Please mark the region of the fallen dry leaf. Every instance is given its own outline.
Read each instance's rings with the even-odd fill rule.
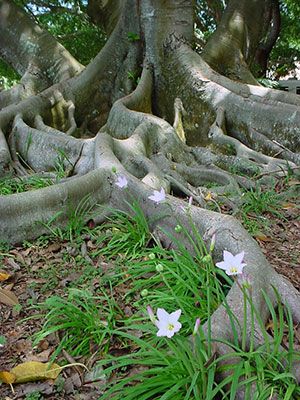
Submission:
[[[18,299],[14,293],[6,289],[4,289],[0,288],[0,302],[6,304],[6,305],[10,305],[14,306],[18,304]]]
[[[0,271],[0,280],[3,281],[7,280],[8,279],[13,275],[6,273],[4,272],[6,271],[0,270]]]
[[[11,370],[11,373],[16,376],[15,383],[22,383],[26,382],[33,381],[48,379],[56,379],[60,372],[62,368],[58,365],[54,363],[50,365],[50,363],[43,363],[35,361],[30,361],[18,365]]]
[[[16,378],[16,376],[10,372],[6,371],[0,371],[0,378],[3,383],[11,384],[15,382]]]
[[[275,240],[271,238],[266,237],[262,235],[258,235],[254,234],[253,237],[259,240],[267,242],[274,242]]]
[[[292,180],[291,179],[288,183],[289,186],[298,185],[300,185],[300,181]]]
[[[283,203],[282,205],[281,203],[281,208],[282,208],[286,209],[295,207],[295,204],[291,203]]]

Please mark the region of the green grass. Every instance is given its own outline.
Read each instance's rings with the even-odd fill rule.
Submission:
[[[43,316],[45,322],[41,331],[34,335],[35,340],[33,345],[37,344],[40,340],[55,332],[62,333],[60,344],[55,353],[55,357],[63,348],[73,356],[84,355],[90,354],[93,347],[94,350],[102,348],[102,352],[107,351],[107,347],[111,336],[111,331],[115,328],[117,321],[116,315],[122,315],[122,311],[114,300],[112,293],[109,295],[103,290],[101,294],[97,295],[91,295],[88,291],[71,288],[68,293],[68,298],[64,298],[52,296],[43,303],[34,306],[32,307],[40,311],[46,311],[46,314],[35,315],[35,318]]]
[[[52,185],[51,179],[40,177],[34,176],[32,177],[28,177],[25,179],[18,177],[14,179],[12,178],[4,178],[0,179],[0,195],[8,195],[16,193],[21,193],[26,191],[39,189],[45,187]]]
[[[81,200],[75,208],[70,203],[67,211],[63,211],[61,210],[54,214],[51,218],[47,223],[41,221],[37,221],[46,228],[50,233],[51,238],[55,238],[63,240],[68,240],[72,242],[75,240],[79,239],[81,234],[85,232],[89,232],[87,225],[87,221],[95,217],[95,213],[93,212],[94,206],[90,201],[90,196],[88,195],[81,199]],[[59,218],[66,213],[69,219],[68,226],[64,229],[60,228],[59,223]]]
[[[278,210],[279,205],[280,207],[281,202],[278,195],[275,191],[275,185],[273,184],[266,187],[261,187],[257,182],[254,190],[252,187],[248,190],[243,192],[243,202],[241,208],[241,212],[244,214],[250,213],[255,214],[261,216],[266,212],[270,212],[282,218],[282,214]]]

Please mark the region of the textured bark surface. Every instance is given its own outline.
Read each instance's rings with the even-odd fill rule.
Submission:
[[[43,30],[37,25],[11,0],[0,0],[0,35],[1,39],[0,56],[5,62],[13,67],[22,77],[20,84],[9,93],[0,96],[0,109],[10,104],[21,100],[26,97],[39,92],[57,82],[68,79],[81,71],[84,67],[74,59],[69,52],[52,37],[48,32]]]
[[[253,287],[254,302],[264,322],[268,319],[268,310],[262,293],[262,289],[276,302],[271,284],[275,286],[284,302],[288,300],[295,322],[300,322],[300,297],[298,292],[271,268],[256,243],[235,218],[206,210],[201,186],[210,183],[219,183],[225,192],[233,194],[230,203],[233,209],[239,205],[234,200],[240,197],[239,183],[250,186],[252,177],[258,169],[265,178],[275,171],[280,177],[289,168],[296,171],[300,163],[300,128],[299,97],[249,84],[255,82],[247,67],[247,63],[254,55],[268,18],[269,0],[231,1],[215,35],[211,38],[204,53],[205,60],[191,49],[190,45],[193,35],[193,1],[149,1],[137,2],[129,0],[124,3],[122,14],[118,17],[108,8],[111,18],[107,31],[112,32],[105,46],[95,59],[78,76],[72,60],[66,59],[68,74],[54,73],[50,88],[0,110],[0,175],[18,174],[25,178],[30,166],[32,173],[40,174],[45,173],[55,181],[55,159],[59,154],[58,150],[67,156],[63,162],[67,175],[58,184],[34,191],[0,197],[0,239],[13,243],[34,239],[45,232],[45,227],[37,221],[46,223],[59,209],[64,211],[59,221],[62,227],[67,224],[69,205],[75,206],[88,194],[91,204],[102,204],[120,209],[124,206],[124,193],[114,185],[113,169],[128,178],[131,192],[139,201],[148,219],[163,211],[164,206],[158,207],[146,200],[153,189],[165,188],[170,195],[168,201],[174,209],[174,213],[190,232],[189,219],[179,210],[180,201],[175,196],[192,196],[202,207],[192,207],[190,215],[207,244],[215,232],[217,238],[214,260],[219,262],[224,249],[234,253],[245,251],[246,272],[250,274]],[[212,336],[233,341],[230,321],[225,309],[221,306],[212,317]],[[228,303],[241,324],[243,319],[243,304],[239,288],[235,284],[228,296]],[[157,229],[156,225],[170,229],[176,224],[174,218],[164,217],[156,221],[151,228]],[[44,72],[53,67],[52,60],[48,59],[45,66],[39,65]],[[128,33],[135,33],[140,39],[128,41]],[[9,1],[1,0],[2,17]],[[20,48],[16,48],[10,58],[19,57]],[[39,60],[43,57],[37,51],[32,58]],[[128,75],[137,76],[142,72],[139,82]],[[220,354],[229,350],[220,346],[218,350]],[[52,55],[60,63],[58,52]],[[0,104],[6,94],[0,93]],[[25,73],[28,63],[20,69]],[[250,11],[260,18],[257,22]],[[162,241],[166,243],[168,238],[162,236]],[[227,32],[223,41],[222,32]],[[257,325],[258,342],[260,337]]]

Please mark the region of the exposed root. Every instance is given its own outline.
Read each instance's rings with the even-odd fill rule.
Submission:
[[[65,133],[52,127],[45,124],[41,115],[36,115],[34,119],[34,127],[40,131],[54,135],[64,135]]]
[[[12,170],[11,163],[12,161],[8,145],[5,137],[1,128],[0,129],[0,177],[10,174]]]
[[[70,136],[74,135],[75,132],[77,128],[77,125],[75,119],[75,107],[74,103],[70,100],[68,103],[67,111],[68,113],[68,121],[70,126],[66,133],[66,134]]]
[[[183,193],[187,196],[189,197],[193,197],[193,200],[197,202],[201,207],[205,207],[205,203],[202,197],[199,196],[195,191],[189,184],[185,184],[185,185],[181,183],[173,177],[167,174],[166,178],[171,184],[171,190],[175,193],[179,192]]]
[[[268,171],[272,170],[275,167],[281,167],[281,171],[279,175],[282,176],[287,167],[286,161],[267,156],[254,150],[249,148],[242,143],[236,139],[225,134],[225,109],[221,107],[217,109],[216,119],[210,129],[208,134],[208,138],[211,139],[212,143],[218,147],[225,149],[229,146],[233,148],[238,156],[247,158],[252,161],[258,164],[261,169]],[[295,163],[291,163],[291,167],[295,167]]]
[[[64,135],[55,135],[37,130],[28,126],[23,120],[20,114],[17,114],[14,120],[10,137],[10,145],[12,153],[12,157],[16,162],[21,156],[21,160],[27,164],[32,170],[37,172],[42,171],[51,171],[55,170],[56,164],[60,159],[65,169],[69,169],[73,170],[75,165],[79,159],[81,154],[84,141],[75,139]]]

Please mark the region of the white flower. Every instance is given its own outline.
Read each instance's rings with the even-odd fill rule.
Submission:
[[[243,263],[244,253],[245,255],[244,251],[234,256],[234,255],[229,252],[225,250],[224,251],[224,261],[217,263],[216,264],[217,267],[221,269],[225,270],[226,274],[229,275],[236,275],[241,274],[243,269],[247,264]]]
[[[125,176],[119,176],[116,182],[115,183],[118,187],[122,188],[126,188],[128,184],[128,182]]]
[[[148,197],[148,198],[158,204],[164,201],[165,201],[165,191],[162,187],[160,191],[154,190],[154,194],[153,195]]]
[[[158,308],[157,313],[158,320],[155,320],[155,323],[158,329],[157,336],[166,336],[170,339],[174,334],[180,330],[182,325],[178,321],[179,318],[181,314],[181,309],[178,310],[170,314],[167,312],[162,308]]]

